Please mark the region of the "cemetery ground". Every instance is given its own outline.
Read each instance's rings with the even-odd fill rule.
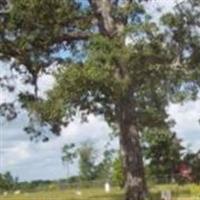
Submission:
[[[76,188],[74,188],[63,190],[43,191],[31,193],[22,192],[21,194],[9,194],[6,196],[1,195],[0,200],[119,200],[123,199],[123,190],[120,189],[115,187],[116,188],[112,188],[111,192],[106,194],[103,188],[90,188],[80,189],[81,193],[77,192]],[[200,185],[190,184],[186,185],[182,185],[171,184],[167,185],[158,185],[151,187],[150,192],[151,192],[151,196],[150,200],[161,200],[160,195],[161,191],[171,191],[172,193],[172,200],[200,200]]]

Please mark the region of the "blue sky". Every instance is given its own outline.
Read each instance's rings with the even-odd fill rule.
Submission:
[[[30,141],[28,136],[22,131],[24,126],[28,120],[26,113],[24,112],[15,120],[9,123],[4,120],[0,120],[0,172],[10,171],[21,180],[46,179],[57,179],[66,177],[66,170],[61,161],[61,149],[64,144],[73,142],[78,144],[79,143],[86,140],[91,140],[98,147],[100,157],[102,149],[109,139],[110,129],[102,117],[95,117],[92,115],[89,116],[89,122],[81,125],[79,118],[78,118],[66,128],[62,130],[62,135],[51,140],[47,143],[42,143],[40,142],[36,143]],[[170,105],[168,109],[171,118],[176,119],[176,126],[172,129],[177,132],[178,136],[183,139],[183,143],[187,148],[188,144],[193,151],[200,149],[200,126],[198,122],[200,118],[200,98],[195,102],[188,102],[182,105],[174,104]],[[154,12],[157,6],[164,6],[166,10],[170,10],[174,4],[175,1],[171,0],[166,1],[158,0],[152,0],[148,6],[150,11]],[[46,89],[51,87],[53,80],[51,76],[42,76],[40,79],[41,92],[43,93]],[[4,91],[1,91],[0,102],[14,98]],[[13,83],[18,86],[18,90],[24,90],[24,89],[19,78]],[[118,141],[114,141],[114,146],[118,145]],[[1,63],[0,63],[0,67],[7,67]],[[75,167],[71,172],[76,173]],[[2,70],[0,74],[8,72]],[[158,17],[158,14],[154,15]]]

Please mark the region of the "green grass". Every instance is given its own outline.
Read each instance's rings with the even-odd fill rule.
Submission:
[[[62,191],[60,190],[48,191],[33,193],[24,193],[17,195],[10,194],[7,196],[0,196],[0,200],[119,200],[123,199],[123,191],[117,188],[113,188],[111,193],[109,194],[105,194],[104,190],[101,188],[93,188],[91,189],[83,189],[81,190],[82,194],[83,195],[79,196],[76,194],[76,189],[71,189]],[[167,190],[173,191],[172,192],[173,196],[173,200],[200,200],[200,186],[194,185],[189,185],[181,186],[177,185],[173,184],[175,185],[161,185],[155,186],[151,188],[152,197],[151,200],[158,200],[160,196],[160,191]]]
[[[158,185],[152,188],[151,188],[150,192],[153,194],[159,194],[162,192],[160,191],[168,190],[172,192],[172,194],[173,200],[200,200],[200,185],[190,184],[185,185],[171,184],[166,184],[162,185]],[[153,198],[152,200],[154,200]]]
[[[118,189],[114,189],[111,194],[105,194],[105,192],[101,189],[96,189],[92,188],[94,189],[83,189],[81,190],[82,194],[81,196],[78,196],[75,189],[73,189],[62,191],[43,192],[23,194],[17,195],[8,195],[7,197],[0,197],[0,199],[2,198],[2,200],[116,200],[121,199],[122,195],[122,191]]]

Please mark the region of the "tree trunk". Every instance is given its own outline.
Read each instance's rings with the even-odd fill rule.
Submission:
[[[144,171],[142,152],[140,144],[140,139],[138,131],[135,125],[134,126],[134,121],[133,117],[132,110],[129,104],[125,104],[127,105],[122,105],[120,111],[120,143],[122,159],[124,173],[125,179],[125,200],[144,200],[147,193],[147,189],[145,180]]]

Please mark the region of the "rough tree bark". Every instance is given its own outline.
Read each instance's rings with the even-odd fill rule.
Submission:
[[[132,106],[127,103],[123,103],[125,104],[121,105],[120,112],[120,145],[122,158],[123,168],[125,179],[125,200],[144,200],[146,195],[147,195],[147,189],[145,179],[142,152],[140,144],[140,140],[139,133],[135,125],[134,124],[134,120],[131,107]]]

